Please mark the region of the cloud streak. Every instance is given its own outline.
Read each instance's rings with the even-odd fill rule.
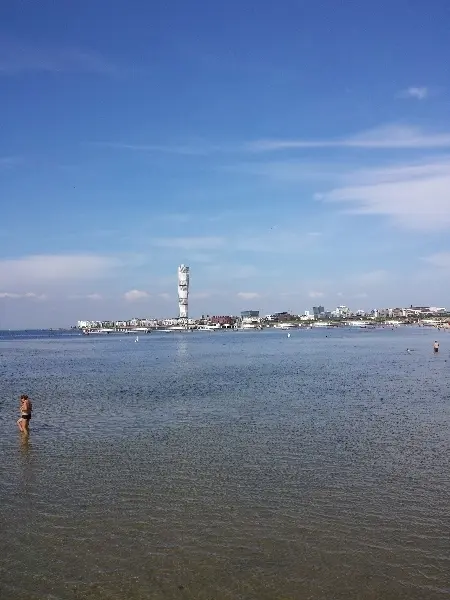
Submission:
[[[154,238],[151,242],[152,245],[162,248],[199,251],[200,250],[212,250],[221,248],[225,245],[225,241],[224,237],[214,236],[197,237],[193,236],[194,237],[172,237]]]
[[[104,256],[84,254],[80,255],[34,255],[18,258],[0,260],[0,286],[5,287],[22,286],[31,283],[49,283],[75,281],[103,277],[109,274],[116,267],[121,264],[116,258]]]
[[[39,72],[56,73],[71,72],[88,73],[111,76],[118,76],[123,70],[111,63],[95,52],[82,50],[78,48],[50,48],[36,47],[14,39],[3,36],[0,39],[0,75],[11,75],[26,72]]]
[[[166,292],[163,292],[158,294],[158,297],[166,301],[168,301],[172,299],[172,295]]]
[[[406,98],[419,100],[423,100],[429,97],[429,89],[426,87],[417,87],[413,86],[399,92],[398,95],[399,98]]]
[[[144,300],[149,298],[151,296],[145,291],[143,291],[135,289],[129,291],[124,294],[124,297],[127,302],[132,302]]]
[[[92,294],[79,295],[77,294],[69,296],[69,299],[74,300],[84,300],[99,301],[103,299],[102,295],[98,293],[90,293]]]
[[[236,294],[238,298],[245,300],[250,300],[260,298],[260,294],[256,292],[239,292]]]
[[[388,125],[363,132],[352,136],[335,139],[314,140],[300,139],[264,139],[246,143],[246,150],[256,152],[263,152],[318,148],[339,148],[376,150],[377,149],[427,149],[450,148],[450,133],[430,132],[423,131],[419,128],[395,125]]]
[[[189,259],[199,263],[212,263],[216,252],[232,254],[239,253],[286,253],[305,249],[316,245],[320,239],[320,234],[314,232],[301,234],[297,232],[274,227],[260,233],[253,231],[241,231],[229,236],[206,236],[154,238],[151,243],[154,247],[164,248],[189,252]]]
[[[394,124],[388,124],[351,135],[337,138],[313,139],[260,139],[251,141],[237,142],[233,144],[216,144],[205,141],[170,145],[149,143],[135,143],[107,141],[93,142],[88,142],[89,145],[117,150],[124,150],[136,152],[201,156],[216,154],[251,155],[263,153],[309,149],[337,149],[394,150],[399,149],[412,150],[450,148],[450,132],[428,131],[414,126]],[[226,170],[239,171],[239,165],[224,167]],[[417,95],[425,93],[423,88],[412,88]],[[245,171],[253,166],[244,164]],[[253,165],[256,170],[259,165]]]
[[[217,152],[223,152],[226,148],[205,143],[191,144],[170,145],[148,144],[139,144],[119,142],[111,142],[105,141],[103,142],[89,142],[89,145],[106,148],[114,150],[127,150],[136,152],[149,153],[174,154],[189,156],[205,156]]]
[[[26,299],[43,300],[47,297],[43,294],[38,294],[31,292],[22,293],[10,292],[0,292],[0,299]]]
[[[450,269],[450,252],[439,252],[423,258],[422,260],[431,266],[441,269]]]
[[[2,156],[4,157],[0,157],[0,170],[5,169],[10,169],[18,165],[23,161],[20,157],[12,156]]]
[[[318,195],[316,198],[324,202],[347,205],[346,213],[364,215],[377,215],[389,217],[398,225],[417,230],[436,230],[450,228],[450,197],[448,191],[450,187],[450,155],[421,163],[401,165],[357,171],[345,175],[346,184],[338,186],[327,192]]]

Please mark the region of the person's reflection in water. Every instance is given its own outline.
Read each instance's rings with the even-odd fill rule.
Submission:
[[[23,515],[26,521],[32,518],[31,503],[36,481],[35,472],[35,458],[33,450],[33,446],[28,435],[21,435],[19,443],[21,470],[21,476],[19,477],[21,488],[21,497],[25,504],[21,509]]]
[[[22,455],[27,456],[28,456],[32,445],[30,442],[30,439],[28,435],[26,435],[20,437],[20,448]]]

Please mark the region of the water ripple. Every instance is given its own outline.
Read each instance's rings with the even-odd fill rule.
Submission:
[[[126,336],[94,339],[68,335],[0,337],[2,395],[0,399],[0,596],[2,600],[67,599],[231,599],[286,600],[291,599],[431,600],[449,597],[450,400],[446,339],[437,358],[430,351],[434,332],[415,329],[373,332],[295,331],[288,340],[282,332],[142,336],[138,345]],[[18,394],[28,392],[36,404],[29,441],[20,440],[15,428]]]

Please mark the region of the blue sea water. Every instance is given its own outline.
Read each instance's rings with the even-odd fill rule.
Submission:
[[[418,327],[375,330],[328,329],[285,331],[239,332],[157,333],[139,336],[82,336],[75,332],[4,332],[0,334],[0,596],[1,600],[56,599],[262,599],[435,599],[450,597],[450,334]],[[29,393],[34,407],[30,437],[25,440],[16,429],[19,394]],[[442,347],[435,357],[431,346],[437,335]]]

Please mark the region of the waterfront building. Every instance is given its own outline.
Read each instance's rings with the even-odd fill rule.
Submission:
[[[82,320],[78,320],[77,323],[77,327],[80,329],[87,328],[91,326],[91,321]]]
[[[289,321],[295,318],[295,316],[286,311],[275,313],[272,316],[272,320],[279,322]]]
[[[419,315],[424,314],[422,315],[428,314],[445,313],[447,312],[445,308],[440,307],[426,306],[412,306],[412,304],[408,310],[407,308],[407,314]]]
[[[220,315],[222,316],[213,316],[209,319],[211,324],[216,324],[224,326],[231,326],[235,324],[236,318],[231,316],[224,316]]]
[[[259,328],[261,325],[260,312],[255,310],[247,310],[241,312],[241,323],[240,325],[241,329],[252,329]]]
[[[241,312],[241,317],[242,319],[247,318],[259,318],[260,312],[256,310],[247,310]]]
[[[168,319],[164,319],[161,321],[161,325],[165,327],[172,327],[178,325],[179,325],[179,319],[177,318],[166,318]]]
[[[102,323],[108,323],[106,322],[90,320],[80,320],[78,321],[77,322],[77,328],[80,329],[93,329],[102,327],[105,325]]]
[[[341,318],[345,318],[349,316],[350,314],[350,310],[347,306],[343,305],[340,305],[331,313],[333,317]]]
[[[435,313],[440,313],[444,314],[448,312],[446,308],[444,307],[430,307],[430,312]]]
[[[389,318],[393,316],[393,309],[391,308],[381,308],[377,310],[377,314],[379,318]]]
[[[313,309],[313,314],[315,319],[318,319],[322,317],[325,311],[324,307],[322,306],[314,306]]]

